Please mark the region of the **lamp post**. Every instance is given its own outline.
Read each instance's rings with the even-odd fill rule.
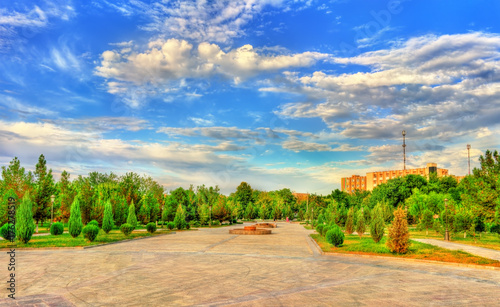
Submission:
[[[446,220],[445,238],[446,241],[449,241],[449,237],[448,224],[448,215],[449,215],[447,211],[447,203],[448,199],[444,199],[445,206]]]
[[[402,148],[403,146],[404,160],[404,172],[406,169],[406,155],[405,150],[406,146],[405,141],[406,132],[404,129],[402,132],[403,139],[403,143]]]
[[[470,151],[471,145],[469,144],[467,144],[468,156],[468,173],[470,176]]]
[[[50,200],[51,198],[51,217],[50,226],[52,225],[53,221],[53,208],[55,199],[55,195],[51,195]]]

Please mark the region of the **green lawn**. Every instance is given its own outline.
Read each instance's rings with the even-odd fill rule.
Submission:
[[[448,262],[496,266],[500,267],[500,262],[495,260],[491,260],[460,251],[453,251],[423,243],[411,241],[411,245],[408,253],[404,254],[392,254],[386,245],[386,235],[379,243],[375,243],[370,236],[365,236],[360,239],[358,235],[346,235],[343,246],[335,247],[327,242],[325,238],[318,234],[312,234],[311,236],[318,244],[324,252],[356,254],[377,255],[404,258],[421,259]]]
[[[486,233],[476,234],[475,239],[472,235],[467,234],[466,238],[463,237],[463,233],[450,233],[451,242],[466,244],[474,246],[500,250],[500,237],[498,234]],[[410,234],[412,238],[426,238],[431,239],[444,240],[444,236],[431,229],[426,234],[426,231],[419,231],[410,228]]]
[[[56,247],[80,247],[108,243],[130,239],[155,236],[172,232],[165,228],[163,229],[159,228],[155,233],[151,234],[145,231],[133,231],[128,237],[126,236],[118,230],[113,230],[107,234],[102,230],[100,230],[99,234],[94,242],[89,242],[84,238],[82,233],[81,235],[73,239],[68,233],[56,236],[51,235],[41,236],[33,236],[29,242],[25,244],[17,241],[15,243],[4,240],[0,241],[0,248],[7,248],[16,245],[16,248],[30,247],[31,248]]]

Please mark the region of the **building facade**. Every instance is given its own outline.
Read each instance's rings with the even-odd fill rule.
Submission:
[[[436,163],[428,163],[425,168],[421,168],[401,170],[396,170],[373,172],[366,173],[366,176],[354,175],[350,177],[341,178],[341,190],[350,193],[354,192],[356,190],[367,191],[371,191],[378,185],[386,182],[391,179],[412,174],[419,175],[429,178],[430,173],[436,173],[438,177],[447,176],[449,175],[447,169],[442,169],[438,168]]]

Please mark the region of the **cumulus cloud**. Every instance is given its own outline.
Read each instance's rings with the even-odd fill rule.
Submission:
[[[250,44],[224,52],[219,45],[204,42],[195,46],[187,41],[172,38],[167,40],[158,39],[150,42],[146,50],[142,52],[124,52],[113,50],[108,50],[102,53],[100,66],[96,67],[96,75],[106,78],[109,93],[131,97],[131,92],[141,92],[146,96],[161,93],[167,93],[172,86],[182,86],[186,79],[202,79],[218,75],[224,78],[233,80],[234,83],[240,83],[258,74],[274,72],[295,67],[305,67],[313,65],[318,61],[327,59],[330,55],[314,52],[307,52],[296,54],[268,54],[264,50],[254,49]]]

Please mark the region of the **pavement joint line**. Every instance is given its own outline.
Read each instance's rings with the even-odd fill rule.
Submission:
[[[225,243],[239,236],[240,235],[233,235],[233,236],[210,245],[201,251],[202,252],[204,253],[213,248],[217,246]]]

